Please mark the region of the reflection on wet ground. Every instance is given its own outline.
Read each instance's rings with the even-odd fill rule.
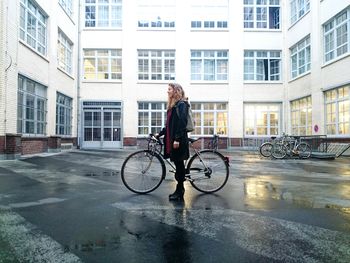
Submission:
[[[350,182],[349,159],[338,159],[331,161],[300,160],[296,159],[280,160],[263,159],[253,154],[230,152],[230,177],[226,187],[214,194],[203,194],[195,190],[189,182],[185,183],[186,192],[184,202],[168,202],[168,194],[174,191],[175,183],[170,173],[158,189],[150,194],[144,195],[133,194],[125,188],[120,179],[120,168],[127,152],[99,152],[93,153],[76,151],[43,158],[34,158],[13,162],[2,162],[0,170],[0,247],[15,247],[11,253],[27,262],[26,254],[28,250],[41,251],[39,246],[46,246],[41,240],[55,239],[61,245],[64,255],[57,249],[58,244],[47,241],[58,256],[76,259],[75,255],[84,262],[234,262],[236,258],[240,262],[299,262],[329,262],[333,260],[340,262],[350,262]],[[0,252],[0,261],[12,255]]]

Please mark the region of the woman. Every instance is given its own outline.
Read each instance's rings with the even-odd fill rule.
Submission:
[[[187,121],[187,114],[189,106],[188,102],[185,99],[185,95],[181,85],[174,83],[170,83],[168,86],[168,94],[167,117],[166,126],[160,133],[155,136],[159,137],[164,135],[164,157],[167,158],[174,162],[176,169],[175,177],[177,184],[175,192],[169,196],[169,200],[182,200],[185,190],[183,184],[185,180],[185,167],[184,160],[189,159],[188,137],[186,129]]]

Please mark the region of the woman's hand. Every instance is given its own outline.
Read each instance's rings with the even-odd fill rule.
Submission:
[[[173,147],[174,149],[178,149],[179,147],[179,142],[178,141],[174,141],[173,143]]]

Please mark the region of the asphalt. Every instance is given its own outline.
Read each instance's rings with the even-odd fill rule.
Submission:
[[[222,153],[230,158],[230,178],[225,188],[214,194],[201,194],[187,182],[184,202],[170,202],[167,195],[175,189],[175,181],[169,173],[159,188],[147,195],[137,195],[126,189],[120,178],[121,164],[132,150],[109,151],[84,151],[74,150],[55,154],[41,154],[10,161],[0,161],[0,262],[184,262],[350,262],[350,157],[344,157],[333,160],[310,159],[306,160],[292,159],[277,160],[261,158],[256,152],[235,150]]]

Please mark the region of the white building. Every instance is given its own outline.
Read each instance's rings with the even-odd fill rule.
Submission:
[[[197,137],[208,137],[216,133],[226,140],[226,147],[242,145],[245,138],[265,138],[286,133],[298,135],[325,135],[336,140],[350,140],[350,55],[350,0],[191,0],[187,1],[165,0],[84,0],[39,1],[29,0],[13,1],[5,0],[2,4],[2,48],[4,52],[0,82],[5,84],[1,89],[1,107],[0,119],[7,125],[0,128],[0,138],[6,139],[6,134],[19,134],[22,142],[28,143],[38,137],[56,139],[58,135],[65,143],[72,142],[83,148],[118,148],[137,145],[138,141],[151,132],[157,132],[165,124],[166,91],[168,82],[178,82],[183,86],[191,102],[196,122],[196,130],[192,134]],[[22,81],[33,81],[38,84],[37,100],[43,97],[46,104],[46,119],[34,118],[34,130],[29,124],[26,107],[29,102],[23,100],[23,115],[15,114],[21,105],[18,100]],[[31,8],[39,10],[36,19],[37,44],[33,48],[30,38],[30,21]],[[56,116],[56,107],[64,113],[61,119]],[[70,102],[66,105],[56,102],[58,98]],[[7,69],[9,57],[11,53],[12,65]],[[40,105],[36,111],[38,117],[41,110]],[[10,21],[9,16],[19,19]],[[44,26],[39,23],[43,18]]]
[[[1,84],[0,94],[1,100],[0,127],[0,155],[13,155],[57,150],[57,144],[76,141],[76,125],[72,125],[77,122],[77,89],[78,33],[78,1],[61,1],[2,0],[1,5],[1,63]]]

